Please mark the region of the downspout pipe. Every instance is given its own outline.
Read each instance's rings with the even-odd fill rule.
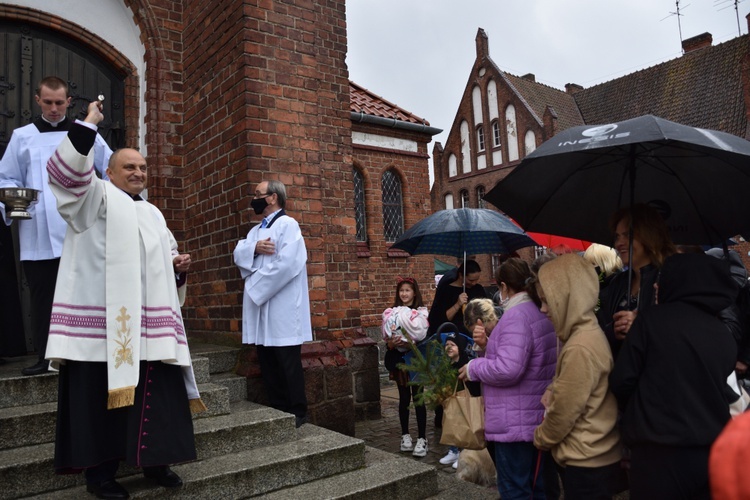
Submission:
[[[425,124],[419,124],[401,121],[394,118],[387,118],[366,114],[362,112],[358,112],[350,111],[350,118],[352,122],[365,123],[393,128],[413,132],[428,134],[432,136],[440,134],[444,130],[428,126]]]

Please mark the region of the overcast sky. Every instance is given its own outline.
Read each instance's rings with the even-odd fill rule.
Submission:
[[[575,83],[587,87],[678,57],[682,54],[675,0],[347,0],[348,64],[351,80],[429,122],[431,126],[444,130],[427,146],[430,155],[435,141],[445,142],[476,55],[475,39],[478,28],[483,28],[489,39],[490,57],[500,69],[515,75],[535,74],[536,81],[563,90],[566,83]],[[716,45],[739,35],[734,0],[679,0],[680,20],[683,40],[709,31]],[[746,16],[750,10],[750,1],[744,0],[738,4],[740,32],[748,33]]]

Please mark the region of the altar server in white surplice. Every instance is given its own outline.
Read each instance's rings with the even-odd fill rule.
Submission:
[[[255,213],[264,216],[262,222],[251,229],[246,239],[240,240],[234,251],[234,262],[238,266],[245,281],[243,299],[243,343],[256,345],[264,385],[271,407],[294,414],[298,427],[307,421],[307,405],[304,376],[301,361],[301,343],[312,340],[307,273],[306,269],[307,251],[298,223],[285,213],[286,191],[284,184],[272,179],[258,184],[251,205]]]
[[[15,130],[0,163],[0,188],[11,187],[24,187],[39,190],[39,201],[29,209],[32,219],[18,221],[20,257],[30,294],[30,314],[31,328],[38,357],[36,364],[21,371],[25,375],[38,375],[47,371],[48,363],[44,358],[49,327],[50,314],[66,224],[57,211],[55,198],[48,186],[46,166],[48,160],[67,134],[73,121],[65,115],[72,98],[68,97],[68,84],[61,79],[51,76],[42,79],[37,89],[35,98],[42,111],[41,115],[30,124]],[[95,137],[93,157],[95,167],[102,175],[112,152],[98,133]],[[6,218],[4,205],[0,202],[0,214],[8,225],[12,222]]]
[[[128,492],[114,479],[120,460],[143,469],[144,475],[164,487],[181,487],[182,481],[167,465],[196,459],[191,412],[203,410],[193,371],[180,306],[178,287],[190,265],[190,255],[177,253],[177,245],[160,211],[140,196],[146,185],[146,161],[136,149],[120,149],[113,154],[107,171],[111,182],[103,181],[93,175],[92,164],[96,125],[103,119],[98,101],[90,104],[85,123],[76,122],[47,164],[50,182],[60,213],[68,225],[61,258],[46,356],[60,370],[55,457],[57,473],[85,472],[88,490],[101,498],[127,498]]]

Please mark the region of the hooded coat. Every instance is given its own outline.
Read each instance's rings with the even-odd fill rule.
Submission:
[[[732,303],[737,292],[737,283],[731,278],[726,262],[701,254],[677,254],[666,259],[658,284],[658,305],[640,314],[634,322],[623,345],[610,378],[610,387],[624,411],[622,422],[623,438],[628,445],[645,444],[686,447],[708,446],[714,441],[730,418],[728,401],[732,394],[726,380],[734,369],[737,347],[729,331],[717,317],[717,313]]]
[[[541,449],[550,449],[555,461],[563,466],[598,467],[610,465],[621,459],[620,437],[617,425],[617,402],[608,389],[608,377],[614,365],[607,339],[598,323],[594,310],[598,300],[599,282],[594,267],[577,254],[565,254],[547,263],[540,268],[538,276],[547,304],[548,314],[563,345],[559,355],[554,379],[550,387],[552,394],[545,418],[534,434],[534,444]]]

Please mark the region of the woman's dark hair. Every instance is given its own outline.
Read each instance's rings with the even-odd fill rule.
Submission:
[[[502,264],[498,270],[496,276],[497,285],[504,283],[515,292],[527,291],[529,283],[533,277],[528,263],[522,259],[518,258],[511,258]]]
[[[406,284],[410,285],[414,291],[414,299],[412,305],[409,307],[415,308],[424,307],[423,299],[416,280],[410,277],[404,278],[399,277],[397,283],[394,303],[394,307],[403,306],[405,305],[401,299],[399,293],[403,285]]]
[[[458,276],[465,276],[467,275],[481,272],[481,268],[477,262],[473,260],[467,260],[465,263],[466,274],[464,274],[464,264],[462,263],[458,268],[457,272]]]

